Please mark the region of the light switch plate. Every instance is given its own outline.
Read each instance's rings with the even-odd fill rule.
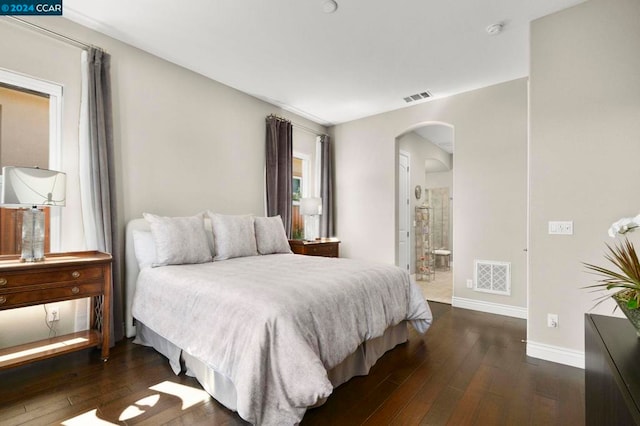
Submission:
[[[548,221],[548,233],[551,235],[573,235],[573,221]]]

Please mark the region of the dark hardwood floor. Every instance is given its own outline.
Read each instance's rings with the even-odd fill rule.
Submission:
[[[526,357],[524,343],[526,323],[522,320],[465,310],[430,302],[435,318],[434,324],[424,337],[412,332],[408,342],[387,353],[372,369],[368,376],[355,378],[336,389],[325,405],[307,412],[302,425],[383,425],[387,424],[404,425],[430,424],[437,425],[584,425],[584,374],[582,370]],[[154,351],[126,340],[116,345],[108,362],[103,364],[95,351],[79,352],[0,373],[0,425],[30,424],[110,424],[184,425],[203,424],[232,425],[245,423],[238,416],[207,396],[196,381],[183,375],[174,375],[165,358]]]

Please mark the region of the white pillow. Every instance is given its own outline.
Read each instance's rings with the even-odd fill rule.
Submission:
[[[212,224],[214,239],[215,255],[214,260],[224,260],[237,257],[252,256],[258,255],[256,242],[253,216],[247,215],[224,215],[208,212]]]
[[[255,217],[255,233],[258,252],[262,255],[280,253],[291,253],[291,251],[281,217],[280,215],[273,217]]]
[[[140,271],[141,270],[146,267],[150,267],[155,263],[156,253],[153,237],[151,231],[135,230],[133,232],[133,239],[135,256],[137,260]]]
[[[212,258],[204,226],[204,218],[202,214],[189,217],[163,217],[147,213],[143,213],[144,218],[149,222],[156,251],[155,261],[152,266],[161,266],[175,264],[189,264],[210,262]]]

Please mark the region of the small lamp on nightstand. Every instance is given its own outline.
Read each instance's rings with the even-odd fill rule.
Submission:
[[[64,206],[66,199],[65,193],[66,189],[66,173],[45,169],[25,167],[2,167],[3,183],[0,195],[0,204],[4,207],[32,207],[23,212],[22,233],[22,244],[21,261],[30,262],[44,261],[44,245],[45,235],[44,212],[36,207],[41,206]]]
[[[306,216],[305,237],[306,240],[315,240],[318,236],[317,216],[322,215],[322,202],[321,198],[315,197],[308,198],[302,198],[300,202],[300,215]]]

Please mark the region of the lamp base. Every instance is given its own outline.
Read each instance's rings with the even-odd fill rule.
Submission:
[[[316,215],[305,215],[305,228],[304,237],[306,241],[314,241],[319,238],[318,231],[318,226],[317,222],[318,216]]]
[[[46,258],[44,256],[40,258],[25,258],[21,257],[19,261],[23,263],[32,263],[41,262],[45,261]]]
[[[22,235],[22,239],[21,262],[39,262],[45,260],[44,251],[45,229],[45,216],[43,211],[34,207],[23,212]]]

